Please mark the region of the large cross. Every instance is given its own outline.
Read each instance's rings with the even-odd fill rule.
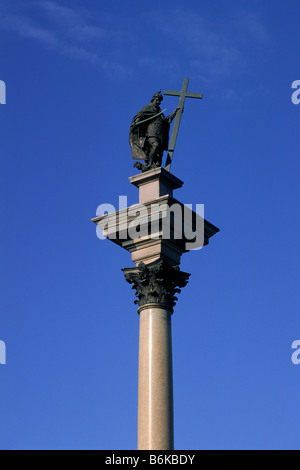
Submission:
[[[183,82],[182,91],[172,91],[168,90],[164,91],[164,95],[176,96],[180,96],[178,108],[180,108],[176,115],[175,121],[171,138],[168,153],[165,169],[168,171],[170,171],[172,161],[180,123],[183,110],[184,106],[185,98],[193,98],[202,99],[204,94],[194,93],[188,93],[187,91],[189,80],[189,78],[185,78]]]

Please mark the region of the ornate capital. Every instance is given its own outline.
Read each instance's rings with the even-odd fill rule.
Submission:
[[[181,292],[181,288],[185,287],[189,281],[190,274],[180,271],[179,267],[171,267],[164,259],[160,259],[149,264],[140,263],[136,268],[124,268],[123,271],[127,282],[133,285],[132,288],[136,290],[136,298],[135,303],[141,307],[147,304],[160,304],[169,307],[173,312],[173,308],[178,300],[175,294]]]

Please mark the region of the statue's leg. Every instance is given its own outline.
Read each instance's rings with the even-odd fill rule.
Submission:
[[[148,141],[150,146],[150,151],[148,156],[149,166],[152,166],[154,162],[155,163],[156,163],[158,151],[159,149],[159,144],[158,140],[152,137],[151,139],[150,137]]]
[[[157,167],[161,167],[162,166],[162,162],[163,152],[159,152],[158,154],[156,163]]]

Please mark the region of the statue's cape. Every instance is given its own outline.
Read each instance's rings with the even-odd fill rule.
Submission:
[[[152,120],[157,116],[160,111],[156,106],[149,102],[133,119],[130,127],[129,136],[129,142],[131,147],[132,155],[132,159],[146,160],[145,148],[145,144],[147,136],[147,129]],[[142,124],[137,124],[137,121],[141,122]],[[165,149],[167,151],[168,144]],[[142,121],[147,121],[143,123]]]

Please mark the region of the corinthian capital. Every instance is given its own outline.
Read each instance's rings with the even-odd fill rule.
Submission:
[[[135,303],[141,307],[148,304],[153,304],[162,305],[169,308],[172,312],[177,300],[175,294],[180,293],[182,288],[186,286],[189,280],[190,274],[180,271],[179,267],[171,267],[164,259],[160,259],[148,264],[140,263],[136,268],[124,268],[123,270],[126,281],[132,285],[132,289],[136,289],[136,298]]]

